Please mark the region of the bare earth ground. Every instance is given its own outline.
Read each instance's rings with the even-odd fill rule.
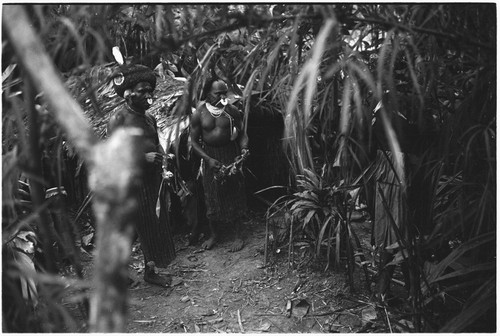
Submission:
[[[129,315],[127,332],[134,333],[258,333],[262,332],[279,333],[320,333],[337,332],[342,333],[384,331],[385,325],[376,315],[376,310],[369,300],[369,295],[364,285],[365,278],[358,266],[355,273],[355,292],[350,294],[345,271],[324,271],[324,263],[321,267],[308,264],[294,270],[288,268],[288,253],[272,254],[268,267],[264,267],[265,231],[265,220],[262,214],[256,214],[243,225],[246,244],[242,251],[234,253],[227,252],[232,237],[226,237],[210,251],[201,250],[201,245],[186,247],[184,236],[176,236],[177,257],[167,269],[159,269],[159,273],[169,273],[174,277],[171,288],[162,288],[145,283],[142,277],[143,263],[142,254],[135,244],[131,262],[131,277],[137,281],[129,289]],[[363,241],[367,240],[369,222],[360,222],[354,227]],[[91,269],[92,263],[90,259],[86,267]]]

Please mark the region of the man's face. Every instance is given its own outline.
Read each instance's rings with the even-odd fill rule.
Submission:
[[[153,89],[150,83],[146,82],[140,82],[134,86],[128,100],[130,105],[136,109],[144,111],[148,109],[152,105],[153,101]]]
[[[227,104],[227,98],[228,88],[226,84],[222,81],[215,81],[212,85],[211,89],[207,97],[207,102],[208,102],[212,105],[219,107],[222,107]]]

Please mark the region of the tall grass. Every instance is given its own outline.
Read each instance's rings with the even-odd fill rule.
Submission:
[[[259,74],[281,73],[281,79],[268,89],[281,101],[286,114],[285,142],[292,166],[299,178],[300,187],[295,192],[296,201],[289,203],[291,212],[298,214],[299,223],[308,224],[315,215],[315,206],[309,206],[305,195],[316,192],[316,187],[304,188],[299,177],[312,170],[318,172],[324,187],[333,187],[340,179],[349,184],[356,179],[372,160],[373,136],[371,126],[372,114],[378,104],[384,101],[380,109],[385,133],[392,151],[399,152],[401,146],[396,135],[397,124],[392,123],[388,115],[398,111],[419,129],[420,142],[414,144],[411,175],[405,190],[413,208],[408,225],[411,233],[410,242],[414,278],[428,284],[430,275],[422,270],[435,262],[450,275],[430,284],[434,291],[454,297],[458,283],[467,284],[471,273],[488,279],[493,273],[494,248],[487,250],[475,245],[467,252],[468,258],[482,264],[476,268],[467,263],[459,270],[453,271],[453,264],[446,256],[462,250],[463,245],[484,233],[495,234],[496,169],[495,144],[495,72],[494,30],[489,26],[494,18],[488,12],[494,8],[483,5],[349,5],[328,11],[327,6],[308,7],[318,14],[316,23],[321,22],[317,35],[310,29],[295,29],[307,23],[299,15],[293,23],[294,29],[284,31],[288,38],[275,40],[270,60],[275,61],[278,48],[286,51],[281,68],[249,59],[265,68]],[[413,307],[420,316],[428,316],[423,327],[450,330],[451,322],[445,326],[430,318],[426,311],[437,298],[430,299],[419,291]],[[463,322],[455,330],[468,330],[479,319],[479,314],[470,314],[471,310],[462,311]],[[474,293],[468,291],[459,295],[464,307],[476,304]],[[492,311],[491,301],[485,301],[479,311]],[[323,155],[314,156],[312,146],[325,149]],[[395,168],[399,176],[403,176],[403,163],[397,162]],[[319,229],[314,238],[320,237],[325,232]],[[333,29],[334,24],[351,30]],[[320,223],[326,225],[330,222],[325,216]],[[341,175],[334,173],[340,167]],[[451,14],[454,20],[445,19]],[[485,294],[491,287],[484,287]]]

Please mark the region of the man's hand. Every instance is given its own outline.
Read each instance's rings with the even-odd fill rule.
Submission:
[[[238,163],[239,163],[247,159],[247,158],[250,154],[249,150],[245,148],[241,150],[241,155],[239,155],[235,158],[235,162]]]
[[[222,166],[222,164],[218,161],[212,158],[209,158],[207,161],[208,167],[214,171],[215,172],[219,171]]]
[[[241,151],[241,155],[243,159],[246,159],[250,154],[250,152],[248,148],[243,148]]]
[[[161,153],[155,152],[149,152],[145,154],[146,160],[147,162],[156,164],[161,165],[163,164],[163,156]]]

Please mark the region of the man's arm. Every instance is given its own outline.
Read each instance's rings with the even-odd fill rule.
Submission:
[[[201,119],[200,114],[198,109],[193,114],[191,118],[190,127],[190,131],[191,145],[195,153],[201,158],[208,161],[209,158],[202,148],[199,142],[202,136]]]
[[[239,110],[235,107],[234,109],[236,116],[237,127],[238,127],[240,131],[236,140],[238,142],[241,152],[241,154],[245,154],[245,150],[247,152],[249,147],[248,146],[249,139],[247,134],[246,129],[244,122],[244,114]]]
[[[241,150],[246,149],[248,149],[248,143],[249,139],[247,135],[244,123],[244,114],[238,109],[233,105],[229,105],[229,107],[228,111],[232,118],[233,118],[235,125],[238,130],[238,136],[235,141],[237,142]]]
[[[243,155],[243,153],[244,150],[248,150],[249,149],[248,145],[249,139],[247,134],[245,130],[243,129],[240,133],[238,138],[237,140]]]
[[[154,126],[156,132],[159,137],[158,127],[156,119],[153,115],[148,112],[146,112],[146,115],[151,121]],[[160,143],[158,143],[157,150],[161,155],[162,153],[162,157],[165,156],[166,153]]]

